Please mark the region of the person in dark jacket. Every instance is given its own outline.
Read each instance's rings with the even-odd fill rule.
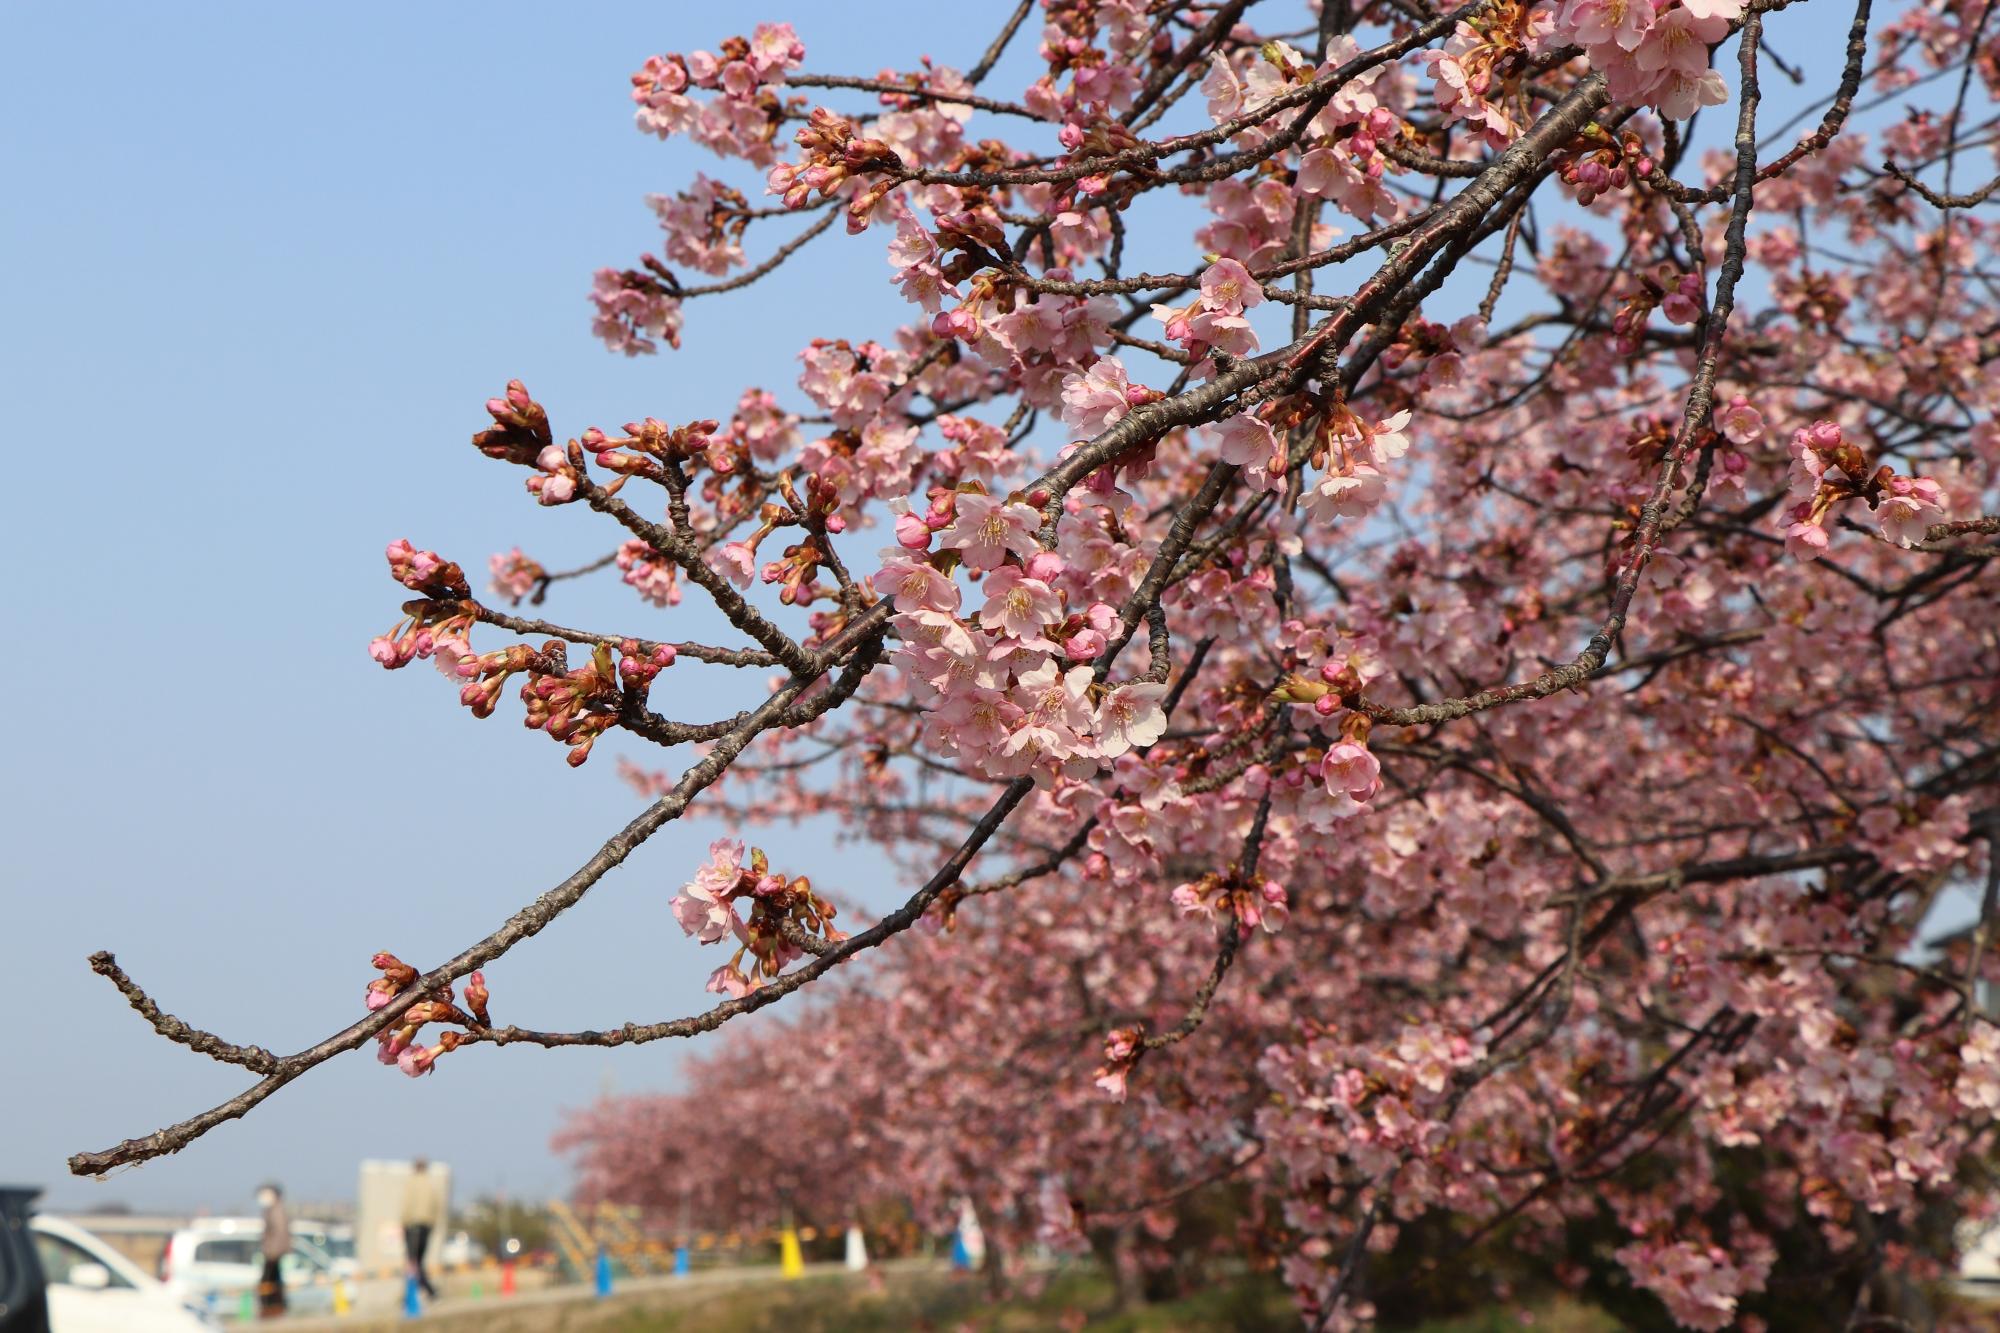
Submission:
[[[281,1188],[275,1184],[267,1184],[258,1189],[257,1200],[262,1211],[262,1231],[260,1243],[262,1270],[258,1288],[260,1318],[270,1319],[282,1316],[287,1308],[280,1260],[292,1249],[290,1224],[283,1202]]]

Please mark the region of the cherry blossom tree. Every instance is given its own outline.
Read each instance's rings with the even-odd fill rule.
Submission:
[[[1278,1267],[1312,1327],[1351,1328],[1484,1271],[1625,1291],[1635,1319],[1689,1326],[1907,1327],[1956,1255],[1958,1222],[1991,1216],[2000,1034],[1986,1010],[2000,830],[2000,292],[1991,209],[2000,71],[1991,0],[1938,0],[1878,16],[1868,0],[1481,0],[1446,10],[1409,0],[1023,0],[966,69],[890,51],[877,75],[813,74],[789,24],[645,62],[631,81],[641,131],[690,138],[732,167],[654,199],[661,253],[595,275],[595,332],[629,356],[701,339],[703,304],[755,282],[798,282],[809,320],[796,390],[751,386],[613,429],[510,381],[472,441],[544,506],[585,505],[606,522],[603,559],[552,571],[518,548],[491,558],[487,590],[448,557],[399,539],[386,552],[402,616],[369,650],[388,669],[431,662],[477,718],[519,711],[580,766],[609,732],[685,755],[661,771],[624,760],[640,813],[490,935],[425,968],[379,954],[361,1018],[292,1055],[234,1043],[170,1017],[105,953],[92,960],[161,1034],[258,1077],[241,1095],[173,1126],[70,1161],[84,1175],[176,1151],[346,1050],[433,1075],[480,1046],[614,1047],[703,1035],[810,988],[759,1029],[711,1037],[683,1095],[599,1105],[566,1131],[595,1196],[696,1204],[719,1225],[783,1205],[826,1220],[894,1198],[940,1226],[970,1197],[1002,1249],[1095,1246],[1129,1281],[1225,1248]],[[706,1012],[567,1032],[496,1023],[483,971],[573,906],[655,831],[695,809],[736,827],[660,906],[662,966],[713,959]],[[870,919],[758,832],[820,814],[879,849],[901,904]],[[867,330],[811,305],[812,265],[882,261],[910,321]],[[538,617],[564,581],[602,570],[638,594],[627,625],[577,630]],[[660,712],[685,672],[728,675],[744,707],[713,720]],[[1840,61],[1797,68],[1777,49],[1810,28],[1847,30]],[[1976,923],[1942,953],[1921,948],[1938,902],[1976,903]],[[1002,97],[988,77],[1040,33],[1033,82]],[[720,613],[728,642],[676,637],[684,599]],[[1762,89],[1777,78],[1806,109],[1774,125]]]

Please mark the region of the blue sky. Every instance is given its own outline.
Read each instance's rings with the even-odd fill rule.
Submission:
[[[4,111],[0,351],[15,464],[4,544],[13,650],[0,656],[0,686],[17,713],[0,766],[8,959],[0,969],[0,1067],[11,1090],[0,1101],[0,1180],[48,1186],[51,1207],[240,1208],[258,1179],[281,1178],[298,1198],[349,1195],[360,1159],[425,1154],[454,1164],[462,1191],[547,1195],[568,1179],[544,1146],[560,1112],[605,1090],[671,1086],[680,1050],[474,1053],[415,1083],[355,1055],[341,1058],[179,1155],[95,1184],[69,1179],[62,1158],[182,1118],[237,1091],[242,1075],[157,1040],[83,960],[106,947],[174,1014],[281,1051],[317,1040],[357,1012],[375,948],[427,964],[474,938],[574,866],[636,808],[606,748],[573,774],[556,746],[519,728],[514,706],[476,723],[428,669],[386,674],[364,652],[400,602],[379,551],[401,535],[482,571],[487,554],[518,543],[555,569],[610,549],[601,519],[531,506],[520,476],[468,448],[483,400],[517,375],[549,406],[561,433],[635,418],[725,416],[744,384],[791,391],[797,349],[813,335],[885,336],[903,316],[876,238],[826,237],[810,278],[690,306],[685,352],[632,362],[610,355],[587,333],[589,273],[656,245],[644,193],[677,188],[713,158],[632,129],[626,77],[650,52],[710,45],[759,18],[678,5],[527,6],[123,5],[11,7],[0,21],[0,104]],[[557,925],[489,970],[500,1016],[543,1027],[591,1026],[691,1012],[713,959],[683,941],[666,904],[718,829],[698,819],[667,828]],[[1010,5],[792,5],[813,68],[863,74],[922,55],[969,66]],[[608,577],[551,600],[552,618],[675,637],[705,628],[697,612],[664,622]],[[896,892],[873,860],[811,827],[784,838],[817,881],[879,905]],[[707,718],[743,707],[757,680],[675,668],[676,714]],[[1011,92],[1026,82],[1032,30],[992,85]],[[1844,21],[1819,26],[1832,60]]]
[[[462,1187],[546,1194],[567,1180],[544,1148],[560,1109],[616,1088],[670,1086],[680,1051],[479,1053],[417,1084],[356,1055],[341,1058],[180,1155],[96,1184],[68,1179],[62,1158],[195,1113],[243,1086],[241,1074],[159,1041],[83,960],[106,947],[174,1014],[285,1051],[319,1039],[357,1012],[375,948],[428,963],[475,938],[574,866],[637,808],[604,747],[577,773],[508,706],[481,724],[428,668],[387,674],[364,651],[401,601],[379,550],[399,535],[462,560],[481,583],[487,554],[519,543],[554,569],[610,550],[602,519],[532,506],[518,473],[468,447],[486,398],[519,375],[572,435],[591,422],[725,415],[748,383],[790,392],[799,348],[812,334],[886,335],[902,312],[876,241],[852,242],[803,287],[770,287],[691,307],[686,352],[626,361],[588,334],[590,272],[658,245],[644,193],[677,188],[714,158],[634,130],[626,76],[651,52],[713,45],[739,24],[684,5],[508,6],[234,6],[14,6],[0,22],[0,93],[6,118],[1,343],[18,478],[4,533],[13,639],[0,679],[19,710],[5,754],[7,964],[0,968],[5,1082],[39,1091],[0,1097],[0,1179],[49,1186],[51,1205],[236,1206],[268,1175],[308,1197],[349,1194],[359,1159],[424,1153],[455,1164]],[[498,1014],[550,1028],[672,1017],[701,1006],[710,957],[683,940],[666,903],[719,829],[698,819],[662,832],[566,919],[489,970]],[[969,66],[986,40],[943,6],[828,6],[797,22],[820,68],[866,72],[925,53]],[[552,618],[667,637],[663,621],[612,577],[551,599]],[[821,882],[882,902],[872,860],[809,828],[785,838]],[[674,669],[676,715],[715,717],[743,706],[763,677]]]

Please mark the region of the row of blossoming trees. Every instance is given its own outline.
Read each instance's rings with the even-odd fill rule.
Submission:
[[[604,559],[654,612],[589,631],[535,618],[566,577],[517,550],[493,559],[490,596],[445,556],[398,541],[388,563],[411,600],[372,651],[386,667],[433,661],[476,717],[519,709],[579,765],[611,731],[687,755],[664,772],[629,765],[645,807],[576,871],[459,955],[424,969],[381,955],[365,1018],[290,1056],[194,1030],[164,1014],[107,954],[93,960],[164,1034],[261,1076],[243,1095],[180,1124],[72,1162],[90,1174],[180,1148],[336,1054],[365,1045],[415,1075],[474,1045],[607,1046],[697,1035],[809,987],[768,1022],[712,1038],[683,1096],[603,1103],[568,1129],[592,1195],[698,1210],[704,1226],[904,1203],[934,1225],[971,1197],[1000,1252],[1095,1245],[1130,1284],[1228,1252],[1278,1267],[1311,1324],[1343,1328],[1522,1282],[1582,1285],[1637,1324],[1893,1327],[1939,1316],[1924,1294],[1997,1198],[1987,1166],[2000,1094],[2000,1033],[1983,1009],[2000,785],[2000,289],[1991,246],[2000,36],[1986,0],[1940,0],[1884,15],[1826,0],[1480,0],[1443,12],[1422,0],[1023,1],[976,64],[815,76],[789,25],[647,62],[632,80],[640,125],[755,169],[656,198],[663,253],[596,277],[597,332],[628,354],[702,335],[688,303],[882,247],[910,322],[870,331],[818,310],[794,398],[755,387],[611,430],[511,383],[474,442],[544,505],[588,505],[614,534]],[[784,857],[726,840],[661,912],[663,967],[710,955],[712,1010],[573,1033],[494,1024],[482,968],[559,916],[660,826],[692,810],[746,825],[834,815],[898,872],[900,905],[871,921]],[[739,669],[744,711],[714,720],[664,715],[677,677]],[[1976,902],[1979,923],[1940,955],[1918,950],[1937,902]],[[1839,56],[1798,68],[1765,40],[1773,33],[1847,30]],[[689,596],[718,608],[740,638],[683,642],[670,609]],[[1009,99],[986,85],[990,71],[1040,32],[1034,81]],[[1785,124],[1760,108],[1773,77],[1817,100]]]

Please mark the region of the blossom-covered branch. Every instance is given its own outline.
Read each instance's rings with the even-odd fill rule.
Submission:
[[[1686,1328],[1731,1328],[1781,1308],[1825,1324],[1895,1312],[1956,1258],[1956,1222],[2000,1207],[1980,1162],[2000,1108],[2000,1031],[1976,1007],[1993,980],[1990,812],[2000,808],[1999,325],[1989,187],[1956,188],[1957,160],[1992,151],[2000,49],[1984,0],[1946,0],[1877,22],[1867,0],[1477,0],[1470,4],[1048,0],[1011,9],[967,73],[937,61],[812,75],[789,24],[646,60],[631,81],[640,129],[710,149],[726,165],[649,201],[659,250],[595,275],[594,330],[628,356],[705,337],[704,304],[871,254],[908,320],[858,328],[853,310],[813,311],[794,392],[747,385],[612,430],[509,382],[473,442],[542,505],[592,510],[600,541],[558,573],[518,548],[490,557],[490,596],[447,556],[398,539],[386,552],[401,615],[369,649],[390,670],[429,660],[475,718],[519,709],[579,767],[607,742],[646,807],[587,860],[480,941],[428,969],[378,954],[360,1019],[285,1056],[191,1029],[107,970],[156,1032],[262,1077],[223,1106],[71,1163],[85,1174],[175,1151],[348,1049],[427,1076],[483,1046],[610,1047],[697,1036],[798,993],[779,1017],[704,1042],[684,1095],[601,1103],[566,1129],[590,1195],[750,1223],[777,1206],[834,1222],[875,1203],[943,1222],[970,1198],[997,1250],[1093,1248],[1128,1287],[1228,1250],[1280,1271],[1312,1327],[1416,1315],[1443,1273],[1645,1296]],[[712,1008],[569,1031],[491,1020],[488,972],[669,822],[694,813],[729,826],[704,863],[657,885],[663,966],[707,970]],[[876,918],[763,827],[822,817],[880,852]],[[523,616],[585,577],[620,578],[639,603],[614,629]],[[1774,131],[1767,72],[1815,26],[1847,32],[1839,58],[1800,66],[1812,102]],[[695,670],[743,693],[719,716],[689,716],[672,684]],[[1952,903],[1976,915],[1965,936],[1916,958]],[[728,629],[690,639],[675,610],[690,597]],[[660,772],[633,755],[696,746]]]

